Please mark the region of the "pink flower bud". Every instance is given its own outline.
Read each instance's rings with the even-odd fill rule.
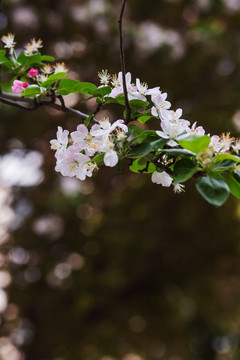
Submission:
[[[31,68],[30,72],[29,70],[29,75],[34,78],[35,77],[38,75],[38,70],[33,68]]]
[[[14,80],[13,85],[11,88],[14,93],[17,94],[21,94],[25,89],[25,88],[29,86],[30,85],[26,82],[23,82],[19,80]]]

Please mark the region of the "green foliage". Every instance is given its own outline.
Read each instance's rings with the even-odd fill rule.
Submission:
[[[197,154],[200,152],[201,152],[207,148],[210,142],[210,137],[206,135],[202,136],[195,135],[191,135],[181,140],[178,140],[178,142],[183,148],[188,150],[196,154]]]
[[[80,93],[85,94],[87,95],[92,94],[93,91],[97,90],[97,87],[93,84],[89,82],[81,82],[76,80],[68,79],[64,79],[60,81],[58,89],[56,92],[59,94],[63,95],[67,95],[71,93]]]
[[[143,158],[139,158],[141,159],[136,159],[129,168],[132,172],[140,173],[139,172],[144,169],[144,173],[151,173],[155,171],[156,170],[156,166],[152,163],[149,163],[149,161]],[[148,163],[148,167],[147,165]]]
[[[36,97],[36,96],[41,94],[41,90],[39,86],[37,85],[29,85],[24,91],[21,95],[23,97],[28,98],[32,97]]]
[[[150,143],[145,142],[141,142],[143,143],[137,145],[127,154],[127,158],[139,158],[144,156],[148,154],[152,151],[152,147]]]
[[[227,172],[223,174],[223,177],[229,188],[231,193],[235,196],[240,199],[240,183],[236,176],[234,176],[234,174],[230,172]]]
[[[174,168],[175,183],[179,183],[184,182],[193,176],[198,170],[197,166],[196,165],[192,160],[188,159],[181,159],[176,162]]]
[[[223,204],[227,199],[229,195],[229,188],[228,186],[223,180],[217,179],[210,177],[202,177],[198,182],[196,185],[198,191],[203,197],[203,198],[211,204],[218,207],[219,206],[223,205]]]
[[[94,116],[94,114],[91,114],[91,116],[90,114],[84,122],[84,124],[87,128],[88,127],[90,123]]]
[[[170,149],[164,149],[164,153],[165,152],[168,154],[178,156],[195,157],[196,155],[196,154],[188,150],[176,148],[172,148]]]
[[[0,65],[3,65],[9,69],[11,69],[12,68],[14,64],[12,60],[8,60],[8,58],[4,55],[6,54],[6,50],[0,50]]]
[[[103,164],[103,160],[105,153],[101,153],[97,155],[92,158],[91,161],[88,162],[92,162],[96,163],[97,166],[99,166]]]
[[[67,76],[67,73],[65,72],[61,72],[59,73],[53,74],[48,77],[48,79],[41,84],[43,86],[41,87],[49,88],[55,83],[59,80]]]
[[[17,60],[18,63],[25,66],[27,68],[33,65],[37,65],[41,64],[42,60],[42,57],[40,52],[37,53],[32,55],[25,55],[24,52],[21,52],[18,57]]]
[[[240,157],[229,153],[223,153],[221,154],[217,154],[215,157],[215,163],[220,161],[227,160],[232,160],[236,162],[240,162]]]
[[[129,103],[131,108],[136,111],[139,111],[145,108],[149,105],[149,102],[147,101],[138,100],[134,99],[135,100],[130,100]]]
[[[91,95],[98,97],[101,97],[102,98],[110,93],[112,89],[111,88],[110,86],[103,86],[103,87],[95,89],[96,90],[91,91]]]
[[[152,116],[144,116],[146,115],[138,117],[137,121],[138,121],[143,124],[147,122],[148,120],[152,118]]]
[[[55,61],[55,58],[51,56],[47,55],[42,55],[41,58],[42,63],[43,61],[47,62],[51,62]]]
[[[217,171],[222,172],[229,169],[234,168],[232,167],[236,164],[235,161],[234,161],[230,159],[224,159],[226,160],[214,162],[214,171]]]

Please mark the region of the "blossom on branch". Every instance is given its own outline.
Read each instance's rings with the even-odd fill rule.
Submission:
[[[16,94],[20,94],[30,85],[26,82],[23,82],[19,80],[14,80],[13,85],[11,88],[14,93]]]

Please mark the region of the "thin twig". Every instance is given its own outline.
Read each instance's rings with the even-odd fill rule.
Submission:
[[[155,159],[149,156],[148,155],[148,159],[158,168],[166,172],[167,174],[172,175],[173,175],[173,173],[171,169],[165,165],[163,165],[163,164],[159,162],[159,160],[155,158]]]
[[[131,120],[131,109],[129,103],[127,90],[126,81],[126,72],[125,59],[123,41],[122,22],[125,8],[126,2],[128,0],[123,0],[123,1],[119,18],[118,22],[119,26],[120,49],[121,68],[122,72],[123,88],[125,101],[126,115],[126,123],[129,123]]]
[[[25,98],[21,97],[11,94],[5,93],[1,93],[0,96],[0,102],[4,103],[4,104],[16,107],[22,110],[31,111],[41,107],[49,107],[65,113],[68,113],[81,119],[82,120],[88,119],[88,115],[78,110],[69,108],[65,106],[63,109],[63,105],[59,105],[51,101],[45,100],[36,101],[35,99],[29,98]],[[92,118],[94,119],[90,120],[94,123],[98,123],[96,119]]]
[[[101,101],[97,106],[95,111],[93,113],[94,116],[99,112],[102,106],[102,105]]]

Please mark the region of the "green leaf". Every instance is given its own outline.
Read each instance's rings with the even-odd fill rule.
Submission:
[[[219,154],[215,156],[214,161],[216,162],[226,160],[232,160],[236,162],[240,162],[240,157],[239,157],[235,155],[233,155],[229,153],[224,153],[226,154]]]
[[[0,65],[4,65],[3,66],[8,68],[11,69],[12,69],[12,68],[14,64],[14,62],[10,60],[9,61],[7,57],[5,57],[6,51],[7,50],[0,50]]]
[[[223,177],[227,184],[229,188],[231,193],[235,196],[240,199],[240,184],[233,175],[232,173],[225,173],[224,172]]]
[[[138,173],[145,168],[146,168],[147,162],[147,160],[143,158],[139,158],[141,159],[136,159],[129,168],[132,172],[134,172]],[[152,173],[156,170],[156,166],[152,163],[149,163],[149,165],[147,171],[144,171],[144,173]]]
[[[34,64],[41,64],[41,58],[42,60],[41,53],[38,52],[38,53],[31,55],[25,55],[24,52],[21,52],[18,57],[17,59],[18,63],[19,63],[25,66],[26,67],[28,67]]]
[[[88,94],[92,95],[92,92],[97,89],[96,85],[93,84],[89,82],[79,82],[79,83],[76,88],[77,92],[84,94]]]
[[[198,170],[196,166],[192,160],[188,159],[181,159],[175,163],[174,170],[175,182],[178,183],[184,182],[193,176]]]
[[[228,159],[224,159],[226,160],[216,162],[214,165],[214,171],[225,171],[225,170],[233,168],[234,165],[235,167],[235,161]]]
[[[151,118],[153,117],[151,116],[140,116],[137,120],[138,122],[139,120],[139,122],[144,124],[145,123]]]
[[[84,122],[84,124],[87,128],[88,127],[90,123],[94,116],[94,114],[91,114],[91,116],[90,114]]]
[[[88,94],[86,95],[93,93],[91,92],[97,89],[97,88],[94,84],[87,82],[80,82],[76,80],[68,79],[64,79],[60,81],[58,90],[56,92],[59,94],[66,95],[72,93],[77,93]]]
[[[31,97],[35,97],[36,95],[40,95],[41,93],[40,87],[37,85],[29,85],[24,91],[21,95],[23,97],[27,98]]]
[[[202,136],[195,135],[191,135],[181,140],[178,140],[178,142],[183,148],[193,152],[196,154],[206,149],[208,146],[210,142],[210,137],[206,135]]]
[[[111,90],[112,90],[110,86],[105,86],[103,87],[97,88],[97,89],[92,91],[91,94],[97,97],[101,97],[102,98],[107,95],[110,94]]]
[[[6,51],[4,50],[0,50],[0,64],[4,64],[2,63],[7,62],[10,61],[5,57]]]
[[[71,93],[75,93],[79,91],[77,89],[75,90],[79,84],[79,81],[70,79],[64,79],[60,81],[59,84],[58,90],[55,92],[62,95],[67,95]]]
[[[168,141],[168,139],[164,139],[163,138],[156,140],[150,143],[150,144],[152,148],[152,150],[157,150],[163,148],[163,147]]]
[[[129,158],[137,158],[142,157],[148,154],[152,151],[152,146],[148,143],[143,142],[143,143],[137,145],[130,151],[126,157]]]
[[[227,199],[229,195],[229,189],[227,184],[222,180],[206,177],[202,177],[198,182],[196,185],[197,189],[206,201],[215,206],[221,206]]]
[[[61,72],[59,73],[50,75],[47,80],[42,83],[41,86],[47,88],[48,88],[53,84],[58,81],[58,80],[67,76],[67,72]]]
[[[89,162],[95,162],[97,166],[100,166],[103,162],[103,160],[105,153],[101,153],[97,155],[92,158]]]
[[[179,149],[173,148],[171,149],[164,149],[164,153],[165,152],[172,155],[181,156],[179,155],[189,156],[191,157],[192,156],[196,157],[196,154],[190,151],[183,149]]]
[[[41,57],[41,61],[52,62],[56,59],[55,58],[51,56],[46,55],[42,55]]]
[[[138,99],[134,99],[129,101],[130,107],[136,110],[140,110],[148,106],[149,104],[149,102],[148,101],[136,100]]]
[[[144,132],[144,129],[143,129],[138,126],[131,124],[128,126],[129,132],[128,130],[129,134],[130,134],[136,137],[138,135],[143,132]]]
[[[125,100],[124,96],[117,96],[115,99],[115,101],[121,105],[125,105]]]

